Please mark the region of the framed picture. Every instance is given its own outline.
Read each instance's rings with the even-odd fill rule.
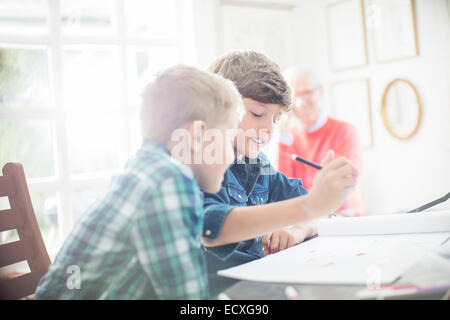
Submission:
[[[359,79],[355,80],[350,80],[339,82],[331,83],[331,115],[340,120],[348,122],[355,126],[360,136],[360,141],[363,148],[369,148],[373,147],[373,132],[372,123],[369,80],[367,79]]]
[[[450,20],[450,0],[447,0],[447,6],[449,18]]]
[[[281,69],[287,68],[295,63],[295,58],[296,49],[292,39],[295,39],[294,30],[294,6],[282,4],[251,3],[239,1],[221,1],[220,8],[219,41],[221,54],[231,50],[254,50],[262,53],[268,56],[273,60],[277,62]]]
[[[374,44],[374,50],[375,62],[380,63],[388,62],[416,56],[419,54],[416,25],[415,6],[413,0],[366,0],[367,4],[366,17],[368,33]]]
[[[326,6],[326,16],[328,40],[330,65],[332,71],[339,71],[364,66],[368,64],[367,49],[366,28],[365,20],[363,0],[344,0]]]

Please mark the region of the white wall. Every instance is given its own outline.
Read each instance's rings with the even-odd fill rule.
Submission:
[[[374,144],[372,149],[364,150],[364,165],[362,181],[363,197],[366,203],[368,214],[385,213],[414,208],[450,192],[450,49],[450,23],[447,0],[416,0],[416,12],[419,52],[419,56],[411,59],[383,64],[374,64],[371,53],[373,47],[369,41],[369,66],[345,72],[331,73],[329,69],[325,20],[325,6],[336,1],[324,0],[299,0],[296,12],[296,18],[298,63],[306,68],[314,67],[330,82],[340,80],[368,77],[370,83]],[[389,134],[383,125],[380,112],[382,95],[387,84],[394,78],[404,78],[412,82],[418,90],[421,97],[423,110],[422,122],[417,134],[407,141],[401,141],[394,138]],[[450,208],[450,200],[436,208]],[[329,95],[326,95],[326,104],[330,103]]]

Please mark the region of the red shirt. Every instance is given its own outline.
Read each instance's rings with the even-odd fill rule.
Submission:
[[[282,142],[279,143],[279,170],[287,176],[301,179],[305,188],[310,189],[317,170],[307,165],[291,159],[291,154],[296,154],[309,161],[319,165],[330,149],[334,150],[336,158],[343,156],[349,160],[358,170],[361,177],[362,170],[362,152],[357,131],[355,127],[348,123],[328,117],[324,125],[315,131],[309,132],[298,127],[287,133],[291,135],[292,143],[286,144]],[[353,209],[353,215],[363,215],[365,209],[360,194],[360,188],[358,183],[354,191],[350,194],[347,200],[338,210]]]

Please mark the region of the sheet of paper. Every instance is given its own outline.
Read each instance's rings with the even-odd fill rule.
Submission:
[[[393,235],[326,237],[321,236],[291,248],[239,266],[219,271],[218,275],[244,280],[280,283],[351,284],[374,285],[387,284],[396,280],[399,276],[428,252],[446,241],[449,237],[450,233],[432,233]]]
[[[323,219],[319,220],[318,229],[319,236],[338,236],[361,235],[394,234],[436,232],[450,232],[450,210],[444,211],[427,212],[415,213],[401,213],[395,214],[355,217],[327,219]]]

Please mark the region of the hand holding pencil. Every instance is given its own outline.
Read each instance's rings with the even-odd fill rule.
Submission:
[[[320,216],[337,210],[347,197],[349,193],[354,186],[358,175],[358,171],[347,159],[342,157],[334,159],[334,150],[329,150],[322,162],[322,166],[319,166],[303,159],[294,154],[292,158],[306,164],[314,167],[319,170],[314,178],[312,187],[309,191],[308,200],[313,211],[314,216]]]
[[[325,157],[322,161],[322,166],[320,166],[314,163],[308,161],[302,158],[295,154],[292,154],[291,157],[292,159],[310,166],[316,169],[321,170],[323,165],[325,165],[329,163],[330,161],[334,159],[334,151],[330,149]]]

